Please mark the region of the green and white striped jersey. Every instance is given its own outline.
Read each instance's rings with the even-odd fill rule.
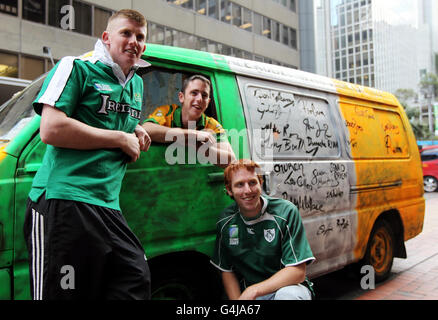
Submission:
[[[48,75],[39,94],[34,102],[34,110],[41,115],[42,105],[47,104],[53,106],[64,112],[67,116],[97,128],[116,130],[132,133],[139,121],[142,107],[143,87],[143,81],[135,72],[135,67],[126,78],[120,67],[113,62],[104,44],[99,39],[92,54],[79,57],[66,57],[60,60]],[[129,159],[127,155],[119,149],[80,150],[61,148],[48,145],[42,164],[35,177],[29,197],[35,202],[46,191],[46,199],[57,199],[74,200],[119,210],[119,196],[121,185]],[[149,65],[142,60],[142,66]]]

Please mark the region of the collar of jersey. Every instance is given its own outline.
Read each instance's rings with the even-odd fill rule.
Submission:
[[[182,107],[179,106],[174,112],[173,118],[173,122],[174,126],[172,127],[177,127],[182,128],[182,115],[181,110],[182,112]],[[196,124],[196,128],[197,130],[201,130],[205,128],[206,118],[204,117],[206,117],[204,113],[202,113],[200,119],[199,118]]]
[[[108,66],[112,68],[114,75],[118,78],[120,85],[125,85],[132,77],[137,69],[143,67],[147,67],[152,65],[141,58],[138,63],[131,68],[131,72],[126,77],[121,68],[118,64],[114,62],[106,46],[99,38],[97,42],[96,42],[93,54],[91,60],[95,61],[99,61]]]
[[[261,196],[260,198],[262,202],[262,208],[260,212],[256,217],[252,218],[248,218],[244,217],[240,211],[240,209],[238,206],[238,210],[241,217],[245,224],[251,225],[259,222],[263,217],[266,211],[268,204],[268,199],[264,198],[266,197]]]

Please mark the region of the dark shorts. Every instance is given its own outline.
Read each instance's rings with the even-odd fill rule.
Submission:
[[[47,201],[44,194],[36,204],[28,199],[24,228],[24,232],[29,254],[30,273],[32,298],[38,300],[69,299],[83,299],[87,300],[104,299],[137,299],[142,300],[150,298],[150,274],[148,265],[142,245],[130,229],[120,211],[107,208],[74,201],[52,199]]]

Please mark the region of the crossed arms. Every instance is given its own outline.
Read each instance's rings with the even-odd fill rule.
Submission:
[[[108,148],[119,148],[129,156],[132,162],[138,160],[141,151],[147,151],[151,143],[150,138],[146,132],[141,126],[137,125],[135,132],[131,134],[121,131],[96,128],[69,117],[63,111],[46,104],[43,107],[40,128],[40,134],[41,140],[45,143],[58,147],[82,150],[90,150]]]

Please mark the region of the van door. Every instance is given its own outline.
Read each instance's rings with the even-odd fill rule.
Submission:
[[[143,153],[137,162],[129,165],[124,180],[120,197],[120,203],[123,213],[131,227],[146,249],[147,258],[178,251],[198,251],[209,255],[213,248],[215,237],[215,225],[218,213],[230,203],[231,199],[225,194],[223,182],[223,169],[214,165],[206,163],[189,149],[185,148],[173,148],[172,144],[153,143],[147,153]],[[216,98],[214,78],[207,72],[203,72],[166,66],[148,68],[142,76],[144,81],[144,105],[147,110],[142,112],[142,121],[160,105],[179,104],[177,95],[181,88],[184,78],[195,73],[203,74],[211,79],[213,90],[212,101],[207,110],[210,116],[216,117]],[[182,158],[178,152],[183,152]]]
[[[308,269],[308,276],[312,277],[340,267],[353,260],[353,251],[356,240],[356,232],[355,195],[350,193],[350,186],[355,184],[354,163],[347,158],[345,140],[345,131],[337,106],[336,95],[295,86],[238,76],[239,87],[244,104],[244,110],[247,121],[252,159],[261,165],[266,174],[266,193],[272,196],[289,200],[297,206],[301,214],[309,241],[316,260]]]

